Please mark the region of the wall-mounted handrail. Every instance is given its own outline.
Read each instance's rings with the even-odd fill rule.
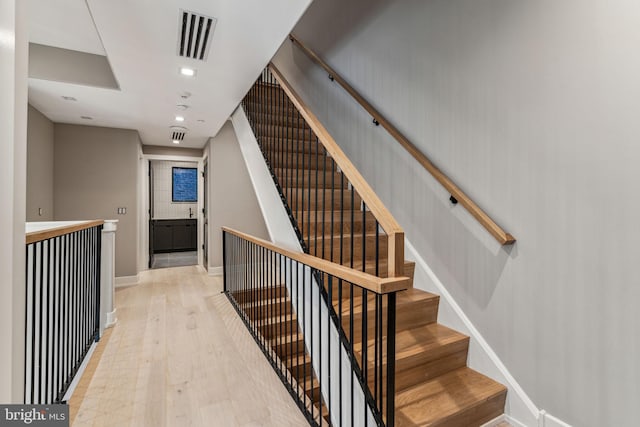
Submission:
[[[506,232],[426,156],[363,97],[325,62],[294,35],[290,33],[290,40],[300,48],[308,57],[319,65],[328,73],[331,80],[336,82],[344,89],[372,116],[374,123],[381,125],[397,141],[448,191],[453,198],[454,203],[459,203],[467,209],[471,214],[497,241],[503,245],[513,244],[516,240],[511,234]]]
[[[355,189],[388,237],[388,276],[402,276],[404,268],[404,231],[367,182],[351,162],[320,121],[297,93],[274,64],[269,64],[269,69],[273,76],[319,140],[351,184]]]

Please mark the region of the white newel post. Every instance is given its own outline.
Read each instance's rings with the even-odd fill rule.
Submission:
[[[115,233],[117,229],[118,220],[105,220],[102,235],[101,258],[101,274],[100,329],[100,335],[102,335],[104,329],[112,326],[117,322],[116,313],[116,308],[114,307],[115,293],[114,287],[115,281]]]

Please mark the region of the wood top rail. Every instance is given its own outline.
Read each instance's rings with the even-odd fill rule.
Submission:
[[[352,283],[357,286],[379,294],[385,294],[405,290],[411,287],[411,281],[409,277],[396,277],[382,278],[359,271],[327,260],[303,253],[294,252],[275,245],[270,242],[227,227],[222,227],[223,231],[241,238],[273,251],[316,269]]]
[[[43,230],[26,233],[26,245],[46,240],[86,229],[95,227],[104,224],[104,220],[93,220],[89,221],[80,222],[70,225],[64,225]]]
[[[467,209],[476,220],[499,242],[503,245],[513,244],[516,240],[513,236],[504,230],[485,212],[474,202],[426,156],[364,98],[316,54],[303,43],[294,35],[290,34],[289,38],[295,44],[311,59],[329,73],[330,77],[341,86],[371,115],[375,122],[380,124],[395,139],[449,192],[454,199]]]
[[[404,231],[373,190],[345,154],[319,120],[288,82],[274,64],[270,63],[269,68],[272,74],[318,138],[324,147],[362,199],[387,235],[388,239],[388,273],[389,277],[404,276]]]

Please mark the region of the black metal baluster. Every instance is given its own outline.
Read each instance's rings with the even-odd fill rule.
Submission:
[[[322,208],[322,226],[321,230],[322,246],[322,258],[326,260],[325,253],[325,246],[326,242],[325,235],[325,230],[326,208],[326,184],[327,186],[326,178],[327,158],[326,153],[323,146],[323,192],[322,201],[323,199]],[[317,144],[316,149],[319,151],[320,147],[318,143],[318,139],[316,137],[316,142]],[[333,191],[333,186],[330,190]],[[316,223],[318,222],[316,217]]]
[[[350,262],[350,267],[353,268],[354,266],[355,253],[354,252],[354,228],[355,216],[354,193],[354,189],[352,184],[351,186],[351,206],[350,213],[351,211],[350,219],[351,223],[350,232],[350,253],[351,257]],[[364,248],[365,243],[364,238],[362,244]],[[365,258],[363,258],[362,262],[365,263]]]
[[[339,419],[342,424],[343,409],[342,411],[342,391],[343,387],[342,374],[342,345],[340,345],[339,350],[339,393],[340,391],[339,400]],[[338,325],[338,334],[340,331],[343,327],[342,291],[343,285],[343,280],[339,278],[338,283],[338,316],[339,320]]]
[[[311,217],[310,219],[311,211],[311,191],[312,187],[311,182],[311,169],[312,165],[311,164],[312,160],[311,147],[311,143],[312,139],[311,134],[311,130],[309,127],[309,144],[308,165],[307,169],[308,181],[308,189],[307,224],[307,237],[309,244],[309,252],[311,251],[310,247],[311,239],[310,231]],[[317,190],[316,192],[316,207],[317,205]],[[314,256],[317,256],[317,252],[314,252]],[[303,162],[306,160],[303,155]]]
[[[318,197],[319,168],[318,147],[318,141],[316,136],[315,141],[315,158],[316,162],[315,167],[315,197],[314,220],[314,255],[318,257],[318,251],[317,247],[318,243],[318,238],[317,234],[318,230],[318,214],[319,210]],[[324,250],[321,252],[324,253]],[[324,190],[323,195],[324,197]]]
[[[43,377],[43,365],[42,361],[43,353],[44,336],[43,332],[44,328],[44,308],[45,302],[44,298],[45,266],[45,258],[48,256],[44,249],[45,242],[42,242],[41,253],[40,289],[39,300],[39,321],[40,319],[39,338],[40,343],[39,346],[39,362],[38,389],[39,395],[37,403],[44,403],[43,392],[43,386],[44,382]]]
[[[353,369],[355,368],[356,360],[354,346],[354,287],[353,283],[349,283],[350,287],[349,296],[349,332],[350,354],[350,359],[352,366],[352,371],[350,374],[350,379],[351,385],[350,390],[351,408],[350,412],[351,418],[351,425],[354,426],[354,417],[355,413],[354,406],[354,380]]]
[[[302,318],[303,336],[305,344],[307,335],[306,330],[306,325],[307,321],[306,314],[306,266],[302,263],[302,301],[303,305],[302,310],[303,315]],[[303,364],[304,391],[304,406],[307,407],[307,381],[306,364]],[[304,352],[303,354],[303,363],[304,361]],[[306,345],[303,346],[306,348]]]
[[[296,164],[299,165],[302,163],[301,169],[302,175],[302,186],[300,190],[302,194],[301,198],[302,202],[301,205],[300,212],[301,221],[299,222],[302,239],[305,243],[305,247],[303,248],[305,252],[309,253],[309,246],[308,241],[304,238],[305,220],[305,193],[306,189],[305,184],[305,169],[304,171],[305,162],[304,164],[306,143],[305,138],[306,124],[305,124],[302,131],[302,141],[299,141],[299,144],[302,143],[302,153],[301,157],[302,161],[296,155]],[[298,111],[298,121],[300,118],[300,114]]]
[[[392,292],[392,293],[387,294],[387,347],[387,394],[386,405],[387,415],[386,419],[387,423],[387,427],[394,427],[395,421],[395,354],[396,312],[396,293]]]
[[[361,337],[362,345],[362,370],[364,382],[365,387],[369,387],[368,366],[368,306],[368,293],[366,289],[362,288],[362,339]],[[365,426],[369,425],[368,424],[367,410],[367,406],[365,403],[364,408],[364,412]]]
[[[334,277],[330,274],[327,275],[328,285],[328,298],[327,321],[327,344],[328,364],[327,375],[328,381],[327,394],[328,392],[327,401],[327,405],[328,409],[329,419],[328,425],[331,425],[332,401],[332,389],[331,364],[332,359],[331,344],[331,312],[333,307],[332,304],[332,291],[333,283],[332,278]]]
[[[335,162],[332,158],[331,165],[332,169],[331,176],[331,202],[330,206],[331,210],[330,235],[330,260],[335,263],[334,254],[334,222],[335,202],[334,198],[335,194]]]
[[[313,309],[314,305],[313,294],[313,288],[311,285],[309,289],[310,305],[309,316],[311,333],[310,340],[310,377],[311,399],[311,417],[313,420],[314,409],[316,397],[314,391],[313,382],[314,384],[314,366],[313,362],[314,356],[314,344]],[[313,273],[314,271],[309,266],[309,280],[312,284],[314,276]]]
[[[363,242],[362,247],[362,271],[365,272],[366,270],[366,239],[367,235],[366,218],[366,203],[363,201],[361,205],[362,207],[362,238]]]

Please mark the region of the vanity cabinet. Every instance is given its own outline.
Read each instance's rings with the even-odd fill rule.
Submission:
[[[188,251],[197,251],[197,219],[162,219],[162,220],[152,220],[153,246],[153,253]]]

